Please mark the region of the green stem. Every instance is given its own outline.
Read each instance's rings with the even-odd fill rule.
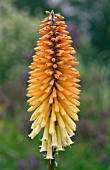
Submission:
[[[55,159],[52,159],[48,161],[48,170],[54,170],[55,168]]]

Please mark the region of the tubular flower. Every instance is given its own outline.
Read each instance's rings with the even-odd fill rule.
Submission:
[[[39,32],[41,34],[46,34],[40,38],[37,42],[37,47],[33,50],[35,50],[35,55],[33,55],[33,61],[29,67],[29,68],[33,70],[29,72],[30,76],[28,82],[29,83],[27,96],[31,98],[28,101],[30,107],[28,111],[33,113],[30,119],[33,122],[31,127],[32,131],[29,135],[32,139],[44,128],[43,135],[41,141],[42,143],[40,147],[40,151],[44,153],[47,159],[53,159],[55,155],[54,155],[56,151],[63,150],[65,146],[68,146],[73,143],[70,136],[73,136],[76,129],[76,125],[74,121],[78,121],[78,116],[77,114],[79,111],[78,107],[81,103],[78,101],[80,92],[79,87],[81,86],[77,83],[81,80],[78,79],[79,73],[76,68],[71,67],[80,64],[75,60],[77,59],[71,55],[77,53],[71,46],[72,41],[70,36],[67,35],[69,32],[65,30],[67,26],[63,20],[65,18],[58,14],[54,14],[53,9],[50,13],[49,11],[45,12],[50,15],[46,18],[44,20],[40,26],[41,28]]]

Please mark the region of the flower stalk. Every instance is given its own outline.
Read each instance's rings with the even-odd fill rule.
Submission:
[[[55,168],[55,159],[51,159],[53,160],[48,160],[48,170],[54,170]]]
[[[29,72],[30,76],[28,82],[29,84],[27,89],[28,91],[27,95],[30,99],[27,101],[31,107],[27,110],[33,113],[30,119],[33,122],[31,127],[32,131],[29,135],[32,140],[43,128],[43,136],[41,140],[40,152],[42,152],[47,160],[49,158],[49,169],[53,170],[55,165],[55,156],[57,152],[61,150],[63,151],[65,146],[69,146],[74,142],[70,139],[74,134],[76,127],[75,121],[78,121],[78,113],[79,111],[78,106],[80,105],[79,98],[80,91],[79,89],[80,85],[78,83],[81,81],[77,78],[79,77],[79,73],[75,67],[79,64],[76,59],[76,58],[72,55],[76,53],[75,49],[71,45],[72,41],[71,37],[67,35],[70,32],[66,31],[67,26],[63,20],[65,18],[58,14],[54,14],[53,9],[50,13],[49,11],[45,12],[50,15],[44,20],[40,26],[41,28],[39,32],[40,34],[44,34],[37,42],[37,47],[33,50],[35,50],[35,55],[33,55],[33,61],[29,67],[29,68],[33,70]]]

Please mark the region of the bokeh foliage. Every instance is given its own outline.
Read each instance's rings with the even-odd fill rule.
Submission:
[[[29,120],[30,114],[25,112],[27,108],[26,101],[26,91],[28,75],[28,66],[31,62],[31,58],[35,44],[39,36],[38,32],[40,23],[44,17],[44,10],[55,9],[56,12],[60,12],[64,15],[68,25],[68,29],[74,41],[73,45],[74,45],[77,52],[76,56],[80,64],[78,68],[81,74],[81,104],[79,116],[80,120],[77,124],[77,129],[76,136],[72,138],[76,143],[70,148],[66,148],[64,152],[59,153],[57,159],[58,165],[57,170],[67,170],[68,168],[71,170],[86,170],[90,169],[103,170],[110,170],[110,147],[109,143],[110,139],[110,104],[109,100],[110,92],[110,51],[109,47],[110,41],[110,25],[109,18],[110,14],[109,7],[110,4],[108,0],[90,1],[85,0],[81,1],[80,0],[70,1],[65,0],[53,1],[54,0],[49,1],[11,0],[1,0],[0,3],[0,132],[1,136],[0,141],[0,169],[7,170],[33,170],[37,169],[41,170],[46,169],[47,161],[43,159],[41,153],[39,153],[40,135],[32,141],[27,136],[30,131],[30,124]]]
[[[30,57],[30,56],[33,51],[33,47],[35,44],[36,40],[38,37],[38,31],[41,18],[36,17],[36,19],[28,16],[30,15],[26,12],[22,11],[23,12],[18,12],[14,6],[13,6],[5,0],[0,2],[0,23],[1,21],[0,28],[0,72],[3,74],[0,74],[0,83],[2,83],[8,79],[13,79],[16,75],[16,77],[26,71],[27,61],[29,61],[25,58]],[[37,28],[36,26],[37,24]]]

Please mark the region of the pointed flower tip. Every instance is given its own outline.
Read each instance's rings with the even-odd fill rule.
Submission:
[[[54,15],[54,10],[51,10],[50,14]]]
[[[54,10],[51,10],[51,12],[49,11],[45,11],[47,15],[48,14],[54,15]]]

